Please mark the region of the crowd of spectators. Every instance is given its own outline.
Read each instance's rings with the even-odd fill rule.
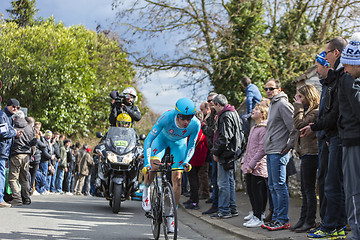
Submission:
[[[1,156],[0,161],[1,165],[0,186],[0,207],[6,207],[26,205],[31,204],[31,195],[46,195],[52,193],[63,194],[88,195],[90,191],[89,170],[94,164],[93,160],[90,154],[92,150],[85,144],[81,147],[80,142],[73,145],[71,140],[57,132],[53,133],[49,130],[41,132],[41,122],[35,122],[34,118],[26,116],[24,112],[20,110],[20,104],[18,100],[14,99],[10,99],[4,109],[0,112],[1,122]]]
[[[229,105],[225,96],[221,94],[209,93],[207,101],[199,105],[203,115],[201,136],[205,135],[208,142],[207,161],[201,161],[206,168],[210,165],[208,177],[209,189],[213,191],[211,197],[205,201],[213,205],[202,214],[209,214],[213,218],[222,219],[238,216],[234,193],[234,159],[239,161],[239,151],[243,150],[240,143],[245,140],[247,147],[241,158],[241,171],[245,176],[246,188],[252,208],[243,225],[247,227],[261,227],[271,231],[288,229],[300,233],[306,232],[308,238],[313,239],[344,238],[348,230],[352,230],[352,239],[360,239],[360,230],[358,221],[360,214],[358,206],[360,202],[358,178],[359,174],[360,118],[359,114],[360,104],[360,33],[355,33],[349,43],[343,37],[337,37],[327,42],[323,51],[315,57],[316,71],[320,77],[321,91],[317,90],[314,86],[306,84],[298,88],[294,99],[290,102],[287,95],[281,88],[281,82],[277,79],[269,79],[265,84],[266,99],[262,97],[258,87],[246,76],[241,81],[246,94],[245,102],[247,111],[239,117],[233,106]],[[302,203],[300,217],[295,225],[290,226],[288,213],[289,203],[289,194],[287,186],[287,166],[292,157],[292,151],[301,158],[300,172]],[[190,209],[199,209],[198,193],[194,194],[191,186],[190,199],[183,204]],[[316,223],[317,202],[316,181],[318,185],[320,224]],[[204,180],[204,176],[195,180],[192,173],[190,184]],[[197,162],[200,157],[196,155],[196,149],[192,161]],[[269,201],[269,215],[265,217],[265,210]]]

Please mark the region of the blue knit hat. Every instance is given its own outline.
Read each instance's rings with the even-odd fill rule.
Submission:
[[[323,52],[320,52],[322,53],[316,55],[316,61],[322,65],[325,66],[330,66],[329,62],[326,60],[325,61],[325,57],[326,55],[324,50]]]
[[[360,65],[360,32],[358,32],[353,34],[348,45],[343,49],[341,56],[340,61],[342,64],[355,65]]]

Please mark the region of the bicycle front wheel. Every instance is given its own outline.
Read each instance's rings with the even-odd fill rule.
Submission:
[[[159,239],[160,234],[161,216],[161,200],[158,186],[159,185],[154,183],[154,184],[151,188],[151,193],[150,197],[151,205],[151,213],[152,217],[151,222],[151,226],[153,234],[155,240]]]
[[[164,236],[166,240],[171,239],[176,240],[177,238],[178,223],[177,222],[177,211],[175,201],[174,193],[171,184],[167,182],[163,184],[162,195],[162,214],[163,222],[162,220]]]

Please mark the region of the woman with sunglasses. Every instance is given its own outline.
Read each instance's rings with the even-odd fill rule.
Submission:
[[[145,140],[144,145],[144,165],[143,172],[145,176],[145,186],[143,190],[142,201],[142,207],[147,212],[151,210],[151,206],[149,196],[149,187],[153,180],[155,175],[155,172],[149,172],[149,170],[157,170],[158,166],[153,163],[158,162],[163,158],[167,147],[171,148],[171,153],[174,157],[172,168],[179,171],[172,171],[171,181],[172,181],[175,198],[175,202],[178,207],[181,193],[181,182],[183,170],[187,171],[191,171],[191,166],[188,162],[192,157],[194,153],[195,145],[200,128],[201,125],[199,120],[193,117],[196,111],[195,103],[191,100],[187,98],[181,98],[176,102],[175,109],[165,112],[157,121]],[[169,220],[169,228],[170,232],[173,231],[173,226]]]

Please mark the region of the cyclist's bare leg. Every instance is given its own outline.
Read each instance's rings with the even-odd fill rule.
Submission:
[[[149,171],[144,177],[144,183],[146,186],[150,186],[150,185],[153,181],[156,174],[155,172]],[[155,164],[154,163],[154,162],[158,163],[161,161],[158,159],[152,159],[150,160],[151,166],[151,170],[155,171],[159,169],[159,166]]]
[[[178,205],[180,200],[181,192],[181,184],[182,174],[183,170],[178,170],[180,171],[173,171],[172,174],[172,181],[174,194],[175,198],[175,202],[178,207]]]

